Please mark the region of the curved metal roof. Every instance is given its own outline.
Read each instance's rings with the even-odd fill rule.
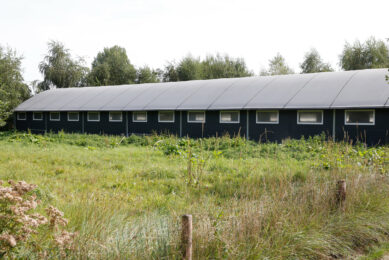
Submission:
[[[14,111],[123,111],[152,110],[200,110],[245,109],[316,109],[374,107],[389,107],[389,85],[384,76],[389,74],[387,69],[371,69],[367,70],[284,75],[225,79],[203,80],[180,82],[158,83],[97,87],[72,88],[48,90],[34,96],[17,107]]]

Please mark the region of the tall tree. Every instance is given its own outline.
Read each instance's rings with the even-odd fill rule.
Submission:
[[[339,58],[340,58],[340,65],[343,70],[354,70],[376,68],[384,68],[389,67],[389,51],[388,47],[383,40],[376,40],[373,36],[366,41],[367,42],[362,43],[357,40],[351,45],[350,43],[346,42],[342,53]]]
[[[0,46],[0,127],[3,127],[10,118],[12,114],[12,110],[20,103],[30,97],[30,90],[27,85],[23,81],[21,70],[21,63],[22,57],[18,56],[15,51],[9,48],[5,49]]]
[[[178,73],[177,71],[175,62],[168,62],[168,63],[165,67],[163,72],[162,77],[163,82],[174,82],[179,81]]]
[[[317,50],[313,48],[308,52],[305,55],[304,60],[302,64],[300,64],[300,68],[302,69],[302,73],[306,73],[325,72],[334,71],[329,63],[324,63],[319,54]]]
[[[195,80],[202,79],[202,66],[200,60],[200,58],[194,58],[193,56],[189,55],[182,59],[176,68],[179,80],[180,81]]]
[[[45,57],[43,61],[39,65],[39,71],[44,75],[44,80],[37,85],[38,91],[47,90],[53,88],[61,88],[78,87],[82,87],[87,85],[86,77],[90,69],[84,66],[85,61],[81,58],[73,59],[71,56],[70,52],[62,43],[55,41],[50,41],[48,44],[48,53]]]
[[[137,72],[134,66],[130,62],[125,49],[119,46],[114,46],[110,48],[104,48],[103,52],[99,52],[92,63],[92,68],[91,72],[88,77],[88,81],[90,85],[99,86],[114,85],[129,84],[136,83],[137,76]]]
[[[159,75],[161,72],[157,71],[159,70],[155,70],[149,69],[151,68],[147,66],[143,66],[137,70],[137,78],[136,82],[140,84],[143,83],[155,83],[160,82]]]
[[[269,69],[267,70],[261,70],[260,75],[262,76],[275,75],[279,75],[294,74],[294,71],[287,65],[285,60],[283,56],[282,55],[278,53],[273,59],[269,60]]]
[[[244,77],[251,76],[254,74],[249,71],[245,63],[244,59],[240,58],[232,58],[227,55],[223,56],[217,54],[213,56],[208,55],[205,60],[201,62],[202,70],[202,78],[205,79],[227,78]]]

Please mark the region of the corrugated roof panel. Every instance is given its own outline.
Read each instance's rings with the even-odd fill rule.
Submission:
[[[133,100],[128,103],[124,108],[124,110],[132,111],[141,110],[145,110],[146,107],[152,103],[155,99],[166,91],[171,87],[177,83],[168,82],[170,83],[156,83],[151,87],[146,89],[139,95]],[[152,108],[149,109],[152,110]]]
[[[99,87],[90,87],[86,88],[81,88],[84,90],[78,94],[75,98],[71,100],[60,108],[60,110],[65,111],[83,111],[82,106],[86,104],[89,101],[93,99],[100,94],[105,91],[105,88]]]
[[[156,98],[150,103],[144,108],[150,110],[175,110],[183,102],[197,91],[199,90],[201,86],[208,82],[205,80],[197,80],[193,81],[188,81],[176,82],[168,89]]]
[[[55,95],[54,94],[53,92],[56,90],[49,90],[40,93],[30,98],[19,105],[13,110],[16,111],[36,111],[38,110],[34,110],[36,104],[38,104],[44,100],[47,97],[51,95]]]
[[[103,89],[101,93],[96,96],[92,99],[87,102],[83,105],[82,104],[81,110],[85,110],[92,111],[101,110],[105,105],[109,104],[112,100],[121,95],[130,88],[131,88],[131,86],[125,85],[122,85],[118,86],[113,86],[99,87]]]
[[[260,91],[275,78],[273,77],[266,76],[262,77],[254,77],[242,78],[235,82],[218,97],[208,109],[214,110],[227,109],[241,109]]]
[[[389,86],[385,78],[388,73],[388,69],[375,69],[373,70],[364,70],[358,71],[346,85],[332,104],[331,108],[345,108],[368,107],[383,107],[387,101],[389,94]]]
[[[234,83],[240,79],[233,78],[235,79],[226,79],[210,80],[200,86],[198,86],[198,90],[196,91],[180,104],[178,107],[179,110],[205,110],[209,108],[216,99]]]
[[[121,94],[113,99],[112,100],[101,107],[101,110],[110,111],[122,111],[129,103],[135,99],[140,95],[148,88],[152,87],[154,83],[149,83],[147,84],[138,84],[126,85],[127,89]]]
[[[317,74],[294,74],[290,75],[276,76],[275,80],[271,82],[257,94],[254,97],[245,107],[247,109],[281,109],[297,94],[299,90],[313,78]]]
[[[77,96],[82,95],[87,92],[87,90],[83,88],[83,89],[74,88],[71,88],[67,89],[57,89],[55,93],[51,94],[54,98],[45,104],[42,110],[43,111],[60,111],[61,109],[60,110],[61,107],[75,99]]]
[[[284,108],[290,109],[301,108],[329,108],[334,100],[345,85],[352,77],[356,72],[354,71],[349,71],[340,73],[327,72],[319,73],[302,88],[292,99]]]

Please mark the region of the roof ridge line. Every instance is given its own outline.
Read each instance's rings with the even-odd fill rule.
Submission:
[[[232,87],[235,83],[241,79],[242,78],[238,78],[232,83],[231,84],[231,85],[226,88],[217,98],[215,98],[207,108],[207,110],[220,98],[223,94],[231,88],[232,88]],[[256,80],[255,77],[256,76],[253,76],[250,82],[250,83]]]
[[[354,72],[349,79],[345,82],[343,86],[339,91],[338,93],[329,106],[329,108],[333,108],[332,107],[336,100],[339,96],[340,94],[352,79],[354,76],[360,72],[360,70],[358,70]]]
[[[315,78],[320,74],[318,73],[314,73],[316,74],[312,76],[298,91],[284,104],[282,108],[284,109],[298,94],[299,92],[300,94],[300,90],[301,92],[306,86],[307,85]]]
[[[276,77],[272,77],[274,78],[269,81],[271,82],[269,82],[263,86],[263,88],[259,90],[242,106],[242,110],[244,107],[245,109],[248,104],[249,103],[260,93],[272,83],[278,78]]]

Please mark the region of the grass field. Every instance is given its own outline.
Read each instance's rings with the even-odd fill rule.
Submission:
[[[193,214],[193,247],[195,259],[312,259],[353,258],[381,245],[387,245],[389,238],[389,147],[366,147],[362,144],[353,146],[345,143],[334,143],[322,137],[305,140],[286,140],[281,144],[266,143],[260,144],[242,139],[228,137],[192,140],[159,136],[138,137],[134,136],[127,138],[89,135],[49,134],[42,136],[24,133],[0,132],[0,179],[22,180],[39,185],[36,194],[42,201],[41,210],[48,205],[54,205],[64,212],[69,221],[68,230],[79,232],[75,250],[68,252],[68,258],[115,259],[180,259],[180,215]],[[48,252],[47,257],[57,256],[48,238],[42,233],[32,237],[32,242],[17,250],[16,257],[39,258],[44,250]],[[336,182],[344,178],[347,183],[347,197],[344,211],[336,208],[335,197]]]

